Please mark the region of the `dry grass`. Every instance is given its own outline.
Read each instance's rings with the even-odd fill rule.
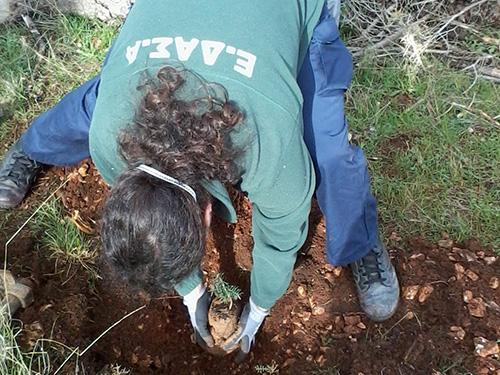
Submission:
[[[346,0],[343,22],[350,32],[348,40],[350,48],[356,58],[360,58],[368,54],[377,57],[404,57],[407,64],[418,68],[424,65],[426,55],[436,55],[453,61],[455,65],[475,72],[485,78],[500,79],[494,76],[500,73],[494,69],[499,66],[499,36],[498,29],[494,27],[496,0],[479,0],[460,7],[444,0],[394,0],[385,2],[374,0]],[[475,24],[478,22],[491,22],[491,25]]]

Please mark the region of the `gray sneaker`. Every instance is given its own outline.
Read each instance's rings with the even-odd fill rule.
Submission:
[[[394,313],[398,305],[400,289],[396,273],[391,261],[388,252],[382,244],[373,249],[364,257],[350,265],[357,288],[360,302],[362,308],[370,319],[376,321],[383,321],[391,317]]]
[[[42,166],[42,164],[35,161],[28,157],[22,150],[18,140],[7,153],[0,167],[0,208],[12,208],[20,204],[29,190]]]

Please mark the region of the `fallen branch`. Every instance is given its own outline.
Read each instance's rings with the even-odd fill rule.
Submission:
[[[404,34],[404,29],[400,29],[399,31],[393,34],[388,36],[382,40],[364,49],[362,49],[357,52],[353,53],[354,58],[355,57],[360,57],[369,52],[381,49],[393,42]]]
[[[46,50],[47,44],[42,35],[37,28],[34,21],[32,19],[28,14],[22,14],[21,16],[25,24],[29,31],[34,37],[35,42],[35,46],[37,47],[38,52],[42,53]]]
[[[439,35],[443,31],[457,18],[474,8],[483,4],[488,1],[492,1],[490,0],[480,0],[464,8],[459,12],[451,16],[445,24],[437,31],[435,35]]]
[[[477,70],[481,77],[487,79],[491,80],[495,82],[500,83],[500,69],[492,67],[478,67]]]

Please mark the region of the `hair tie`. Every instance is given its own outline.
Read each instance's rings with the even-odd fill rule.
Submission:
[[[194,199],[196,203],[197,197],[195,191],[188,185],[181,182],[176,179],[161,172],[147,165],[142,164],[138,166],[137,165],[136,169],[140,170],[150,175],[169,183],[178,187],[190,194]]]

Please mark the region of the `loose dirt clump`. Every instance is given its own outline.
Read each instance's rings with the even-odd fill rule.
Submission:
[[[210,331],[214,339],[215,347],[210,349],[210,352],[216,355],[225,355],[231,353],[234,349],[228,352],[222,348],[224,344],[238,328],[238,324],[241,308],[239,304],[228,304],[218,299],[214,299],[211,304],[208,314],[208,322],[210,327]]]
[[[230,353],[236,349],[235,347],[228,351],[224,350],[224,345],[233,334],[237,331],[239,318],[241,312],[241,308],[238,302],[241,296],[241,291],[237,286],[227,283],[223,278],[222,274],[216,274],[215,278],[211,281],[210,290],[212,297],[212,301],[209,308],[208,315],[208,322],[211,334],[216,345],[208,351],[213,354],[218,355],[225,355]]]
[[[241,309],[239,305],[235,304],[230,305],[214,298],[210,306],[208,317],[208,321],[211,329],[211,333],[217,346],[222,345],[236,330],[238,326],[237,324]]]
[[[458,243],[448,238],[438,244],[431,244],[419,238],[402,239],[394,232],[387,244],[399,275],[403,293],[399,307],[394,317],[383,323],[370,322],[360,309],[349,270],[330,266],[324,262],[325,225],[318,210],[314,207],[310,221],[310,235],[299,256],[290,287],[272,310],[257,336],[256,342],[247,360],[240,364],[234,363],[234,355],[217,357],[205,352],[191,341],[192,330],[182,300],[173,294],[152,300],[112,280],[110,272],[104,265],[99,266],[102,279],[90,284],[86,270],[74,268],[69,272],[63,270],[27,237],[19,238],[10,246],[8,264],[17,277],[30,277],[35,280],[35,303],[16,315],[26,327],[32,325],[37,334],[82,350],[113,324],[137,308],[146,305],[143,309],[125,319],[93,345],[78,361],[88,374],[96,373],[108,365],[117,364],[135,374],[254,374],[256,366],[262,367],[274,363],[281,374],[319,374],[323,373],[358,374],[462,374],[497,374],[500,369],[499,354],[495,344],[500,336],[500,296],[498,292],[499,261],[496,255],[473,241]],[[215,219],[204,263],[204,269],[209,279],[217,272],[223,272],[226,280],[242,289],[242,302],[248,298],[249,274],[251,255],[251,205],[240,195],[236,201],[240,220],[234,226]],[[104,193],[99,182],[92,190],[94,173],[91,169],[74,188],[63,190],[62,195],[70,211],[77,209],[87,214],[96,223],[99,217],[90,208],[99,209],[95,203]],[[60,347],[58,355],[53,360],[60,365],[71,351]],[[71,195],[88,196],[85,205]]]

